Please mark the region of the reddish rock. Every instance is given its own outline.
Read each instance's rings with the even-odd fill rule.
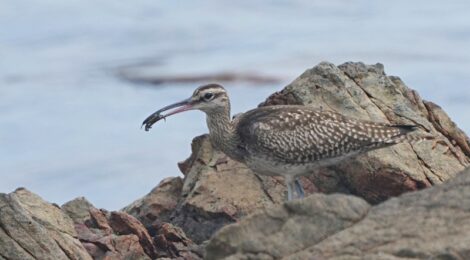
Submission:
[[[139,242],[139,238],[135,235],[122,235],[118,236],[114,235],[111,235],[112,242],[114,245],[115,251],[108,251],[102,259],[104,260],[127,259],[153,259],[148,256],[144,251],[144,250]]]
[[[172,258],[195,259],[202,259],[202,247],[198,246],[194,242],[190,240],[180,228],[176,227],[169,223],[164,223],[156,228],[156,234],[154,237],[160,256]]]
[[[66,212],[74,217],[77,236],[90,255],[95,259],[155,259],[158,255],[152,238],[145,227],[136,219],[132,216],[124,212],[109,212],[95,208],[83,198],[79,198],[75,200],[67,203],[63,206]],[[88,213],[84,212],[88,209]]]
[[[122,235],[134,234],[138,237],[139,241],[147,255],[153,258],[157,256],[156,250],[151,237],[145,227],[137,219],[130,215],[126,213],[122,212],[111,212],[109,220],[111,226],[115,234]]]
[[[113,231],[108,222],[108,220],[104,212],[101,210],[95,208],[91,208],[89,212],[91,217],[91,219],[93,222],[89,225],[100,230],[108,234],[111,234]]]

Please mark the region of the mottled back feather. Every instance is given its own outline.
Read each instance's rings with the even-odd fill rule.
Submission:
[[[403,125],[394,125],[351,119],[331,111],[320,111],[307,106],[269,106],[251,110],[237,118],[236,131],[243,147],[249,154],[261,157],[272,158],[277,161],[292,164],[312,162],[323,159],[338,157],[388,146],[404,141],[404,136],[415,129],[415,126]]]

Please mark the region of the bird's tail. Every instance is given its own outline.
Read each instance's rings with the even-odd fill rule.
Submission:
[[[413,132],[420,128],[419,127],[415,125],[392,125],[392,127],[399,129],[400,133],[400,134],[394,137],[393,140],[395,143],[408,142],[413,144],[428,140],[435,140],[436,138],[437,137],[427,134],[421,134],[415,133]]]

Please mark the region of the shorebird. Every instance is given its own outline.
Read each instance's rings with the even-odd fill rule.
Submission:
[[[200,110],[206,113],[206,119],[209,131],[209,138],[214,148],[221,151],[234,160],[244,163],[255,173],[266,175],[280,175],[284,177],[288,192],[288,200],[304,197],[304,191],[298,180],[299,176],[310,174],[320,167],[328,166],[350,157],[373,150],[386,147],[406,141],[415,142],[434,138],[427,136],[418,136],[410,135],[417,127],[413,125],[388,124],[361,120],[346,117],[336,112],[324,110],[318,110],[308,106],[298,105],[280,105],[260,107],[246,112],[231,120],[230,113],[230,102],[227,92],[220,84],[209,84],[197,88],[189,98],[165,107],[157,111],[144,120],[142,125],[147,132],[154,123],[169,116],[188,110]]]

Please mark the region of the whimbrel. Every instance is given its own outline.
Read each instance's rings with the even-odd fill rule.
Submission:
[[[313,172],[317,168],[334,164],[346,158],[372,150],[389,146],[406,141],[418,141],[432,138],[407,135],[417,128],[412,125],[397,125],[359,120],[347,117],[332,111],[317,110],[309,106],[293,105],[283,105],[260,107],[249,111],[233,119],[230,116],[230,102],[226,90],[218,84],[209,84],[196,89],[190,98],[163,108],[150,115],[143,123],[147,132],[154,123],[171,115],[189,110],[200,110],[206,113],[206,119],[209,130],[209,137],[214,148],[221,151],[234,160],[244,163],[256,173],[266,175],[279,175],[284,176],[288,192],[288,200],[294,199],[294,194],[301,199],[304,195],[304,191],[297,178]],[[161,114],[169,110],[168,114]]]

